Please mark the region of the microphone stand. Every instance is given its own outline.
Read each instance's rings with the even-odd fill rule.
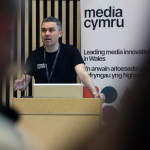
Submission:
[[[33,96],[27,96],[27,92],[26,81],[26,70],[25,73],[25,87],[26,91],[25,89],[26,96],[21,96],[21,98],[33,98]]]

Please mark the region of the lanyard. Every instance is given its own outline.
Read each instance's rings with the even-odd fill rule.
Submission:
[[[53,73],[55,66],[58,56],[58,55],[60,51],[60,45],[59,45],[56,56],[55,55],[55,59],[51,70],[50,76],[48,76],[48,68],[46,62],[46,51],[44,47],[44,60],[46,71],[47,78],[48,82],[49,83]]]

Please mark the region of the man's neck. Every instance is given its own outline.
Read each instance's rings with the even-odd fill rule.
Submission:
[[[49,45],[45,46],[46,52],[54,52],[58,50],[59,44],[58,42],[57,44],[53,45]]]

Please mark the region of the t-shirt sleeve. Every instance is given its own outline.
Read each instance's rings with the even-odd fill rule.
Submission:
[[[74,68],[76,65],[84,63],[84,62],[81,55],[79,51],[76,47],[73,46],[73,51],[72,49],[73,53],[72,51],[73,57],[72,55],[73,63]]]

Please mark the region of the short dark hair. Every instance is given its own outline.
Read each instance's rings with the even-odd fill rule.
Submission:
[[[60,21],[61,20],[59,20],[56,18],[51,16],[49,17],[44,18],[44,20],[42,22],[43,25],[43,22],[56,22],[57,26],[59,31],[62,31],[62,25]]]

